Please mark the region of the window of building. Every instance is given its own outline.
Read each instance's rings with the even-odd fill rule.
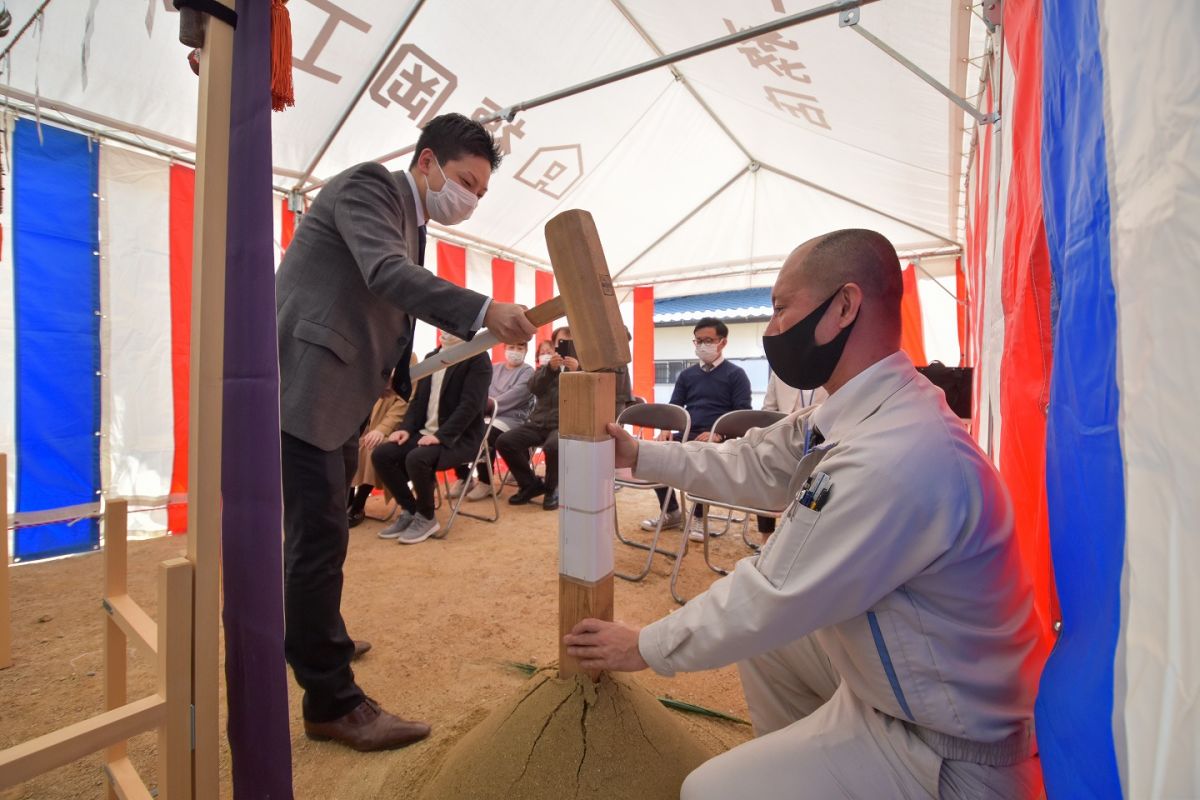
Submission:
[[[688,367],[700,363],[695,359],[690,360],[667,360],[655,362],[655,384],[674,384],[682,371]]]

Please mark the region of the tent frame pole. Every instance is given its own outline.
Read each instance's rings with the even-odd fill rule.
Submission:
[[[407,31],[426,0],[414,0],[408,11],[402,19],[400,24],[349,102],[325,138],[303,173],[298,177],[294,190],[299,192],[308,180],[334,140],[338,135],[384,65],[392,51]]]
[[[647,274],[613,284],[615,289],[631,289],[638,286],[650,286],[688,281],[704,281],[715,277],[740,276],[748,274],[765,274],[778,271],[787,254],[772,254],[743,259],[736,259],[699,265],[694,268],[706,271],[699,274],[693,273],[681,275],[675,270]],[[923,259],[944,259],[961,257],[962,249],[957,246],[952,246],[898,250],[897,255],[900,261],[911,261],[916,263]],[[918,263],[918,268],[930,278],[938,279]],[[774,265],[756,269],[753,265],[765,263]],[[727,270],[734,267],[746,267],[732,273]]]
[[[861,14],[859,8],[853,8],[841,13],[839,20],[839,27],[850,28],[943,95],[953,103],[971,116],[980,124],[991,124],[999,121],[999,113],[984,114],[977,110],[972,104],[939,81],[927,72],[886,43],[865,29],[860,23]]]
[[[755,161],[754,157],[747,148],[733,133],[703,98],[690,82],[675,66],[671,65],[670,70],[674,79],[682,85],[719,128],[742,153],[748,161]],[[624,17],[630,25],[657,55],[664,56],[664,51],[635,18],[621,0],[610,0],[613,4]]]
[[[664,232],[642,251],[619,270],[612,274],[612,280],[615,280],[656,247],[736,182],[744,175],[752,171],[752,165],[747,165],[741,169]]]
[[[838,199],[927,235],[949,246],[958,246],[958,242],[910,221],[892,214],[814,182],[800,177],[794,174],[766,163],[762,163],[761,168],[767,171],[788,179]]]
[[[677,51],[525,101],[503,108],[499,112],[477,119],[484,124],[500,120],[513,121],[517,113],[541,106],[684,60],[747,41],[779,30],[840,13],[847,9],[854,9],[878,0],[834,0],[823,5]],[[409,147],[380,156],[372,160],[383,163],[412,151]],[[323,180],[302,189],[305,194],[324,184]],[[643,38],[658,52],[658,47],[643,33]],[[732,139],[743,152],[748,152],[737,140]],[[681,73],[671,70],[676,79],[682,79]],[[714,114],[714,119],[724,131],[724,126]],[[699,100],[694,90],[688,85],[689,90]],[[701,100],[701,105],[707,109],[707,105]],[[632,22],[632,18],[626,13],[626,17]]]
[[[480,119],[484,124],[502,119],[512,121],[518,113],[563,99],[662,67],[763,36],[786,28],[852,10],[878,0],[835,0],[826,4],[686,48],[558,90],[503,108],[498,112]]]

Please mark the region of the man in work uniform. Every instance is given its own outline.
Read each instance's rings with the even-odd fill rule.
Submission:
[[[831,396],[820,407],[721,445],[638,442],[613,425],[618,467],[633,466],[636,477],[666,482],[688,491],[766,507],[790,506],[766,547],[678,611],[642,629],[592,620],[581,622],[565,641],[584,667],[633,671],[649,666],[663,676],[737,663],[757,738],[705,763],[685,781],[681,798],[818,798],[1037,797],[1041,787],[1033,729],[1033,705],[1044,654],[1027,581],[1019,562],[1010,501],[996,471],[946,406],[940,391],[919,375],[899,347],[901,274],[895,251],[883,236],[870,231],[845,229],[802,244],[786,260],[773,291],[774,313],[763,340],[770,366],[786,383],[807,390],[823,384]]]

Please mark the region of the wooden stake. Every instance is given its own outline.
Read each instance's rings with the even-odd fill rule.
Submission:
[[[158,776],[159,798],[167,800],[188,800],[193,797],[216,797],[220,795],[201,795],[192,793],[192,713],[189,686],[189,664],[193,639],[192,623],[193,565],[188,559],[176,558],[162,563],[159,568],[159,619],[157,627],[158,651],[158,694],[166,699],[165,713],[158,737]]]
[[[221,460],[225,275],[231,92],[234,31],[230,26],[210,18],[201,55],[194,210],[194,235],[189,427],[188,558],[195,566],[191,665],[196,744],[192,759],[193,795],[199,798],[219,797],[219,568],[221,525]],[[221,0],[233,9],[235,0]]]
[[[115,596],[127,596],[127,502],[123,500],[106,500],[104,523],[104,597],[106,603]],[[106,613],[104,624],[104,707],[106,711],[124,706],[127,701],[127,642],[124,631],[110,613]],[[105,752],[105,763],[109,765],[127,760],[127,741],[120,741],[108,747]],[[106,788],[106,799],[118,800],[119,796],[113,783],[109,782]]]
[[[11,640],[11,616],[9,570],[9,544],[7,480],[7,454],[0,452],[0,669],[4,669],[12,666]]]

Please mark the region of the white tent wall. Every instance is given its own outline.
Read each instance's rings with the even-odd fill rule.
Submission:
[[[103,146],[100,152],[99,183],[100,232],[102,400],[101,481],[107,495],[130,499],[132,505],[162,505],[170,491],[174,452],[171,353],[169,207],[170,166],[164,160],[116,147]],[[129,529],[159,531],[166,529],[166,511],[160,510],[130,514]]]
[[[1200,734],[1200,586],[1193,573],[1200,560],[1200,537],[1196,536],[1197,487],[1200,483],[1200,429],[1195,420],[1195,387],[1200,386],[1200,363],[1195,352],[1200,283],[1195,276],[1195,254],[1200,251],[1200,204],[1195,167],[1200,163],[1200,138],[1196,134],[1200,94],[1200,56],[1194,45],[1200,10],[1196,4],[1177,4],[1170,13],[1151,14],[1139,5],[1102,0],[1098,4],[1107,91],[1105,121],[1112,220],[1112,263],[1120,337],[1118,345],[1121,443],[1125,464],[1125,567],[1122,600],[1124,618],[1114,666],[1118,675],[1113,721],[1126,797],[1189,797],[1200,787],[1200,767],[1196,749]]]
[[[971,195],[980,190],[987,197],[986,238],[982,260],[986,264],[981,289],[981,317],[979,323],[980,346],[975,367],[977,374],[979,421],[976,437],[983,449],[998,463],[1000,454],[999,444],[1002,428],[1000,401],[1001,361],[1004,345],[1005,324],[1001,287],[1003,264],[1004,231],[1011,160],[1011,137],[1002,117],[1001,122],[991,126],[990,154],[985,152],[986,129],[980,129],[970,188]],[[1001,37],[997,33],[990,75],[995,107],[1001,110],[1010,108],[1015,81],[1010,68],[1002,55]],[[986,154],[988,161],[986,186],[979,187],[980,169]]]

